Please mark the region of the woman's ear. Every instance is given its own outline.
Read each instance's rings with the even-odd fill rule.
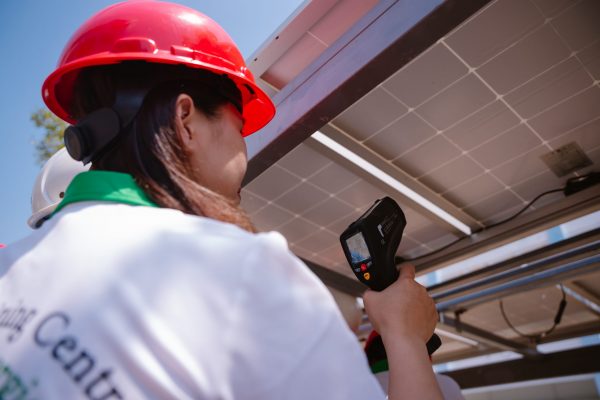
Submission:
[[[191,124],[195,110],[193,99],[188,94],[180,94],[177,98],[175,106],[175,112],[176,126],[179,127],[178,132],[182,143],[187,146],[192,139],[193,135],[192,134]]]

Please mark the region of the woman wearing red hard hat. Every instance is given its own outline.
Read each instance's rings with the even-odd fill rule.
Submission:
[[[92,168],[75,176],[53,214],[33,234],[0,251],[0,364],[3,371],[0,398],[89,399],[373,399],[385,397],[369,370],[363,353],[322,283],[288,250],[286,240],[277,233],[257,233],[240,206],[240,186],[248,163],[244,138],[267,124],[276,112],[271,101],[255,83],[232,39],[215,22],[197,11],[172,3],[143,0],[116,4],[94,15],[76,31],[61,55],[57,68],[45,81],[41,93],[50,110],[73,125],[65,131],[65,144],[71,157]],[[372,316],[384,338],[397,336],[399,352],[388,348],[390,361],[399,353],[416,364],[427,355],[424,345],[435,323],[433,304],[425,293],[406,289],[402,279],[388,291],[369,295],[368,304],[379,311]],[[415,381],[421,384],[420,399],[439,397],[424,384],[428,375],[417,366],[409,373],[391,368],[392,380],[404,383],[408,394],[390,398],[414,398]],[[384,309],[385,295],[400,299],[397,319]],[[411,315],[430,315],[413,326]]]

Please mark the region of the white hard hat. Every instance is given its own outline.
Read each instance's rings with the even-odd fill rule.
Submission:
[[[89,168],[71,158],[65,148],[61,148],[45,163],[37,177],[32,192],[31,201],[32,215],[27,221],[29,226],[34,229],[38,228],[46,217],[50,215],[60,202],[64,195],[64,192],[71,181],[77,174],[88,170]]]

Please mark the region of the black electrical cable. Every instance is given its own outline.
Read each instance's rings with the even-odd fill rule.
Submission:
[[[505,219],[490,225],[482,227],[482,228],[475,231],[470,235],[466,235],[455,240],[437,249],[425,254],[412,258],[408,258],[396,257],[396,264],[407,262],[411,262],[428,257],[434,254],[441,252],[470,237],[475,234],[480,233],[491,228],[504,224],[514,219],[520,215],[529,208],[537,201],[541,198],[551,193],[560,192],[564,191],[565,187],[560,187],[562,188],[553,189],[542,193],[537,196],[516,213],[509,217]]]
[[[566,187],[560,187],[562,188],[553,189],[542,193],[537,196],[526,205],[519,211],[513,215],[505,219],[491,225],[487,226],[479,231],[492,228],[508,222],[514,219],[520,215],[530,207],[538,200],[543,197],[549,194],[559,192],[563,192]]]
[[[520,331],[510,322],[505,312],[502,299],[499,300],[499,304],[502,316],[507,325],[516,333],[520,336],[525,338],[537,344],[545,337],[549,335],[560,324],[562,317],[564,311],[567,305],[566,296],[562,283],[560,286],[562,294],[562,299],[555,315],[552,327],[545,331],[540,333],[532,334],[527,334]]]

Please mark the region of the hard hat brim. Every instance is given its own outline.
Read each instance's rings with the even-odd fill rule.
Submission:
[[[264,127],[275,116],[275,106],[269,97],[259,86],[255,84],[249,70],[248,77],[236,71],[229,70],[221,66],[217,67],[201,61],[187,57],[169,54],[165,52],[158,51],[154,54],[140,53],[116,53],[97,54],[63,65],[48,76],[42,87],[42,96],[48,108],[60,118],[73,125],[77,122],[69,110],[69,100],[77,77],[84,68],[101,65],[107,65],[130,61],[140,60],[164,64],[183,65],[192,68],[204,69],[219,74],[224,74],[231,79],[242,92],[246,91],[250,94],[243,105],[243,115],[245,122],[242,132],[243,136],[248,136]]]
[[[31,229],[36,229],[40,227],[38,225],[40,221],[52,214],[52,213],[58,204],[52,204],[34,213],[28,218],[27,223]]]

